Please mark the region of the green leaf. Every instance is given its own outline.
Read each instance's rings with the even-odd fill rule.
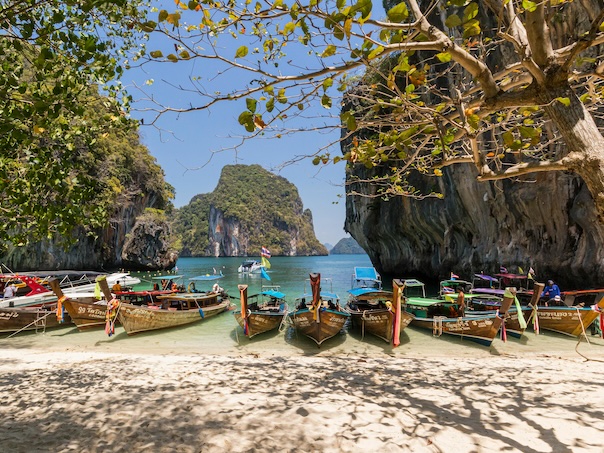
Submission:
[[[460,18],[457,14],[453,14],[449,16],[448,16],[445,21],[445,25],[449,28],[453,28],[458,26],[462,24],[462,22]]]
[[[281,88],[278,93],[277,100],[278,102],[283,104],[287,103],[287,100],[285,88]]]
[[[167,10],[161,10],[158,15],[158,21],[161,22],[165,21],[168,18],[169,14]]]
[[[176,63],[178,61],[178,57],[174,54],[169,54],[166,58],[170,61]]]
[[[526,11],[533,12],[536,10],[537,6],[537,4],[536,3],[529,0],[522,0],[522,6]]]
[[[463,34],[463,38],[466,39],[473,36],[479,35],[481,32],[481,28],[479,23],[476,19],[472,19],[463,25],[464,30]]]
[[[321,104],[324,108],[329,109],[332,107],[332,102],[331,98],[328,95],[324,94],[321,99]]]
[[[324,80],[322,85],[324,90],[326,90],[333,85],[333,80],[332,78],[328,78]]]
[[[371,60],[381,55],[384,50],[384,48],[383,46],[379,46],[376,48],[368,54],[367,59],[370,60]]]
[[[154,31],[157,26],[157,23],[153,21],[148,21],[142,24],[141,25],[141,30],[147,33],[150,33]]]
[[[464,12],[464,22],[474,18],[478,15],[479,9],[478,5],[476,3],[472,2],[465,7]]]
[[[191,58],[189,52],[185,50],[184,50],[179,53],[179,57],[184,60],[187,60]]]
[[[244,45],[238,48],[235,55],[235,58],[241,58],[245,57],[248,53],[248,47]]]
[[[331,56],[335,54],[336,52],[336,46],[334,45],[328,45],[327,47],[320,56],[323,58]]]
[[[397,23],[401,23],[407,18],[409,14],[407,6],[405,2],[402,2],[392,8],[387,12],[387,16],[390,22]]]
[[[253,113],[252,113],[248,111],[244,111],[239,115],[238,119],[239,123],[245,127],[246,131],[251,132],[255,131],[255,126],[253,120],[254,116]]]
[[[163,57],[163,53],[160,50],[150,51],[150,56],[153,58],[161,58]]]
[[[569,107],[571,103],[570,99],[567,97],[557,97],[556,100],[567,107]]]
[[[442,52],[435,55],[440,62],[446,63],[450,61],[451,61],[452,56],[451,55],[449,52]]]
[[[257,103],[256,99],[252,98],[246,98],[246,105],[247,109],[252,113],[255,113],[257,105]]]

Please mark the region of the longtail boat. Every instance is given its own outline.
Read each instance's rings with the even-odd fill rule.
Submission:
[[[398,285],[393,281],[394,292],[383,290],[381,286],[381,278],[374,268],[355,268],[353,275],[353,288],[348,291],[350,296],[344,309],[351,315],[351,323],[352,327],[360,330],[363,339],[366,332],[396,346],[400,345],[400,331],[409,325],[413,318],[412,314],[401,310],[401,300],[400,295],[402,291]]]
[[[60,287],[57,280],[51,280],[49,283],[58,300],[57,304],[63,306],[72,321],[80,331],[85,331],[106,326],[107,299],[101,299],[93,293],[71,293],[65,294]],[[96,282],[102,288],[106,288],[110,301],[112,298],[109,292],[106,277],[101,275],[96,278]]]
[[[261,292],[248,297],[247,293],[248,289],[248,285],[237,285],[240,292],[241,309],[233,312],[236,321],[243,330],[245,335],[250,339],[256,335],[276,329],[282,325],[288,310],[288,305],[285,299],[285,294],[280,291],[278,286],[263,286]]]
[[[545,306],[534,303],[530,305],[532,311],[528,322],[532,321],[535,331],[546,330],[562,334],[576,337],[582,335],[586,335],[587,328],[600,316],[600,325],[604,324],[603,320],[604,300],[604,289],[578,291],[574,295],[571,291],[565,298],[566,303],[571,301],[570,296],[582,295],[581,300],[586,301],[589,296],[596,303],[585,306],[585,302],[580,302],[580,305],[569,306],[565,305],[561,306]],[[540,294],[544,287],[544,283],[535,283],[535,292]]]
[[[184,293],[175,293],[167,295],[157,296],[155,302],[146,306],[139,306],[121,302],[117,309],[117,317],[129,336],[141,332],[175,327],[194,323],[230,310],[231,302],[228,295],[221,288],[219,291]],[[209,276],[194,277],[190,280],[215,280],[222,277],[222,275],[214,275],[213,277]]]
[[[455,336],[485,345],[490,346],[497,335],[502,323],[502,319],[497,312],[487,313],[483,315],[465,316],[463,310],[463,306],[457,302],[453,303],[442,299],[433,299],[425,297],[425,287],[423,283],[413,279],[405,279],[404,284],[407,291],[405,310],[416,316],[410,324],[420,328],[432,330],[434,336],[440,336],[444,334]]]
[[[312,339],[319,346],[326,340],[333,337],[340,332],[351,315],[342,309],[339,302],[339,297],[334,292],[325,292],[321,291],[321,276],[317,273],[312,273],[310,277],[311,294],[305,293],[296,300],[296,309],[288,314],[288,318],[295,331],[300,333]]]
[[[5,333],[17,333],[23,331],[40,331],[44,332],[47,329],[58,327],[64,327],[73,324],[69,315],[65,313],[61,315],[57,316],[57,303],[36,307],[0,308],[0,332]]]
[[[523,334],[527,326],[527,320],[531,311],[530,307],[522,306],[516,296],[515,288],[508,288],[510,293],[508,296],[513,298],[514,305],[504,314],[501,312],[502,302],[507,290],[501,290],[500,297],[490,293],[485,294],[477,293],[464,294],[464,302],[467,308],[464,313],[467,316],[485,316],[499,311],[499,316],[503,318],[502,333],[503,339],[508,334],[519,339]],[[456,303],[459,296],[459,292],[454,294],[445,294],[444,299],[452,303]]]

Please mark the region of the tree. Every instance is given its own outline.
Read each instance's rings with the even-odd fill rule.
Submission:
[[[0,217],[3,227],[0,231],[0,240],[10,240],[18,244],[59,234],[68,236],[76,225],[86,225],[87,229],[106,224],[110,199],[101,195],[107,188],[89,170],[99,156],[98,139],[112,131],[126,130],[136,126],[124,114],[130,99],[116,81],[122,72],[123,61],[129,49],[136,49],[145,30],[149,30],[143,1],[110,0],[46,1],[33,0],[8,1],[0,3],[0,153]]]
[[[156,31],[170,38],[175,50],[165,55],[161,48],[150,52],[148,59],[169,62],[207,60],[216,64],[219,77],[205,79],[205,72],[191,76],[192,89],[202,96],[201,101],[184,107],[155,106],[157,115],[209,108],[219,101],[246,101],[239,120],[251,136],[272,133],[279,137],[293,117],[305,115],[314,100],[329,111],[344,93],[349,97],[337,123],[321,123],[313,127],[341,127],[350,147],[343,158],[348,162],[386,168],[386,175],[372,183],[382,185],[379,196],[417,195],[407,178],[411,169],[439,176],[445,166],[469,162],[477,168],[480,181],[521,177],[530,173],[559,170],[573,171],[584,180],[594,198],[599,215],[604,215],[604,139],[599,127],[603,71],[601,45],[604,41],[604,10],[599,3],[583,0],[579,2],[516,0],[453,0],[427,3],[410,0],[387,6],[386,19],[376,18],[372,0],[287,2],[283,0],[234,2],[192,1],[178,4],[177,12],[159,11]],[[228,73],[239,84],[227,92],[215,92],[209,83]],[[314,156],[315,163],[338,162],[342,156],[319,150]]]

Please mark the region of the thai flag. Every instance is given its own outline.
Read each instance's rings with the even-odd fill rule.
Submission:
[[[266,258],[270,258],[271,257],[271,253],[266,247],[262,247],[261,252],[261,256]]]
[[[455,274],[452,272],[451,271],[451,275],[450,279],[453,280],[458,279],[459,277],[459,276]]]
[[[502,266],[500,268],[500,273],[507,273],[508,271],[506,267]]]

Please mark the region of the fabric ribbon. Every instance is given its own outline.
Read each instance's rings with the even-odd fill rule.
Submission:
[[[600,335],[604,340],[604,311],[601,310],[598,305],[594,305],[590,308],[595,311],[599,313],[599,321]]]
[[[64,322],[64,315],[63,304],[68,298],[67,296],[63,295],[58,299],[57,304],[57,311],[56,313],[57,321],[61,323]]]
[[[115,324],[117,316],[117,312],[120,302],[118,299],[112,299],[107,303],[106,318],[106,323],[105,330],[106,334],[110,337],[115,333]]]

